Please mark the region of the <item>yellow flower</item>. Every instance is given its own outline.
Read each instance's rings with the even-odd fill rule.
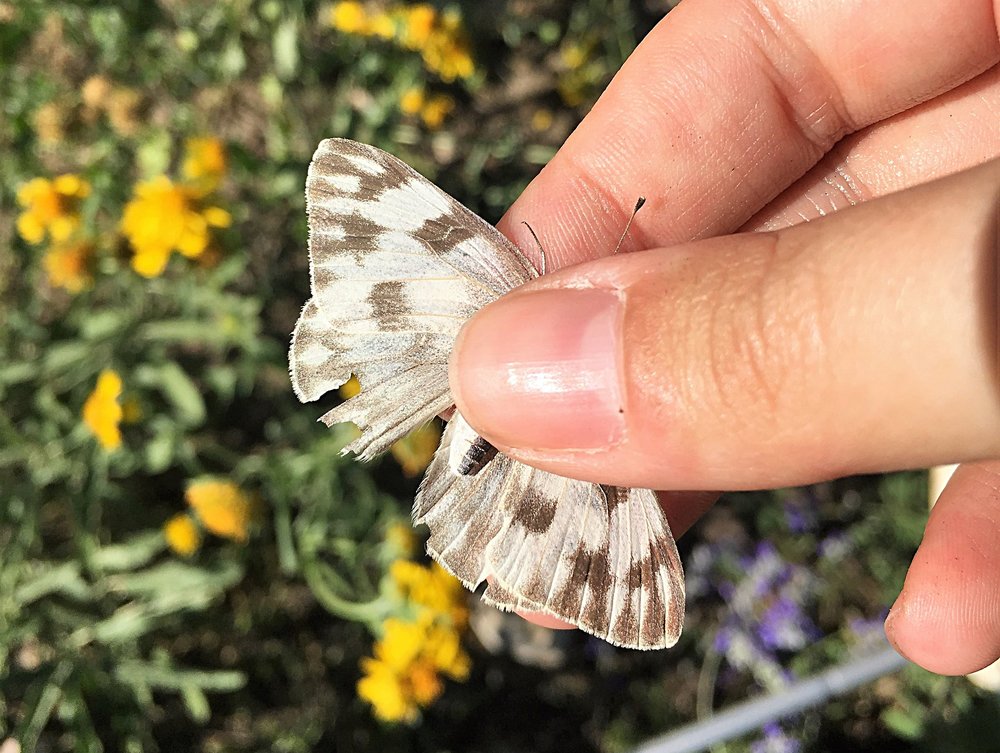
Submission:
[[[400,13],[402,22],[400,26],[399,38],[402,45],[412,50],[418,50],[427,44],[434,32],[437,20],[437,12],[432,6],[425,4],[420,4],[404,9]]]
[[[390,576],[398,589],[403,596],[418,605],[426,608],[435,615],[448,616],[455,625],[463,625],[467,617],[467,611],[465,607],[465,592],[460,581],[435,562],[428,567],[406,560],[399,560],[390,565]]]
[[[407,115],[415,115],[419,113],[424,105],[425,99],[423,90],[418,87],[414,87],[407,90],[400,99],[400,110]]]
[[[365,674],[358,684],[358,696],[371,703],[377,716],[388,721],[412,721],[420,708],[432,704],[443,691],[442,674],[459,681],[467,679],[471,664],[468,654],[462,649],[460,632],[465,622],[464,594],[460,583],[437,564],[426,567],[408,560],[398,560],[390,567],[390,575],[405,598],[418,608],[415,619],[407,620],[392,616],[384,621],[382,635],[373,648],[374,657],[363,659],[361,666]]]
[[[360,664],[365,675],[357,682],[357,694],[372,705],[377,717],[385,721],[393,722],[414,720],[417,713],[417,705],[411,697],[403,679],[382,661],[366,657]]]
[[[425,66],[446,82],[451,82],[457,79],[466,79],[472,76],[474,72],[474,65],[466,40],[446,32],[436,32],[422,50],[422,56]]]
[[[122,417],[122,410],[119,400],[122,389],[122,382],[120,377],[114,370],[106,369],[99,375],[95,388],[85,401],[82,412],[83,421],[104,449],[111,450],[118,448],[121,444],[121,433],[119,427]]]
[[[17,231],[26,242],[34,244],[42,243],[47,233],[54,242],[67,241],[80,224],[79,203],[90,194],[90,184],[75,174],[64,174],[53,180],[35,178],[20,187],[17,192],[17,203],[25,209],[17,218]]]
[[[186,500],[206,530],[219,536],[245,543],[249,536],[249,530],[256,521],[257,515],[257,506],[252,498],[232,482],[205,479],[193,482],[189,485],[185,493]]]
[[[181,170],[186,180],[202,195],[207,195],[217,188],[227,169],[227,158],[225,149],[221,141],[215,138],[206,137],[188,139],[186,143],[186,153]]]
[[[175,250],[188,257],[199,257],[210,243],[210,228],[228,227],[231,220],[229,213],[218,207],[201,207],[197,201],[197,191],[174,183],[165,175],[137,184],[134,198],[126,205],[121,225],[122,232],[128,238],[135,252],[132,262],[133,267],[141,276],[152,277],[160,275],[165,268],[171,253]]]
[[[391,446],[390,451],[403,470],[404,475],[411,477],[419,475],[431,462],[440,440],[440,430],[435,422],[430,422],[410,432]]]
[[[201,535],[195,522],[189,515],[181,513],[174,516],[165,524],[163,531],[168,545],[175,553],[188,558],[197,551],[201,543]]]
[[[455,108],[455,102],[452,97],[445,95],[435,95],[429,99],[422,109],[420,114],[423,121],[428,128],[432,130],[438,129],[443,124],[445,117]]]
[[[414,622],[392,618],[386,619],[382,638],[374,645],[374,658],[363,658],[361,666],[365,675],[359,682],[357,688],[360,697],[372,704],[377,716],[388,721],[410,721],[415,718],[418,707],[431,705],[443,691],[443,684],[438,674],[442,672],[457,680],[467,679],[470,663],[469,658],[461,648],[458,633],[453,629],[438,625],[433,616],[424,615]]]
[[[352,375],[350,379],[339,388],[339,394],[342,399],[349,399],[359,394],[361,390],[361,386],[356,376]]]
[[[337,30],[345,33],[358,34],[365,34],[368,29],[368,18],[366,10],[360,2],[344,1],[335,3],[330,14],[330,23]]]
[[[91,243],[84,241],[70,241],[55,244],[48,249],[43,258],[42,263],[50,284],[54,287],[60,287],[71,293],[78,293],[90,284],[92,277],[90,271],[90,262],[93,252],[93,247]]]

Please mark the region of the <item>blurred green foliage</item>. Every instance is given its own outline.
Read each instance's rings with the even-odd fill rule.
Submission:
[[[384,576],[393,556],[383,537],[388,525],[406,519],[415,484],[387,460],[364,468],[338,455],[351,430],[317,427],[318,408],[294,402],[284,363],[288,333],[308,292],[302,188],[306,164],[321,137],[346,136],[391,150],[487,218],[495,221],[564,139],[662,9],[658,5],[593,0],[460,5],[477,65],[473,77],[446,84],[427,70],[419,55],[390,42],[335,32],[320,3],[240,0],[206,4],[178,0],[74,3],[18,0],[0,3],[0,363],[0,737],[13,736],[24,750],[430,750],[619,751],[696,716],[699,695],[718,707],[757,691],[752,673],[732,667],[706,686],[706,658],[728,607],[717,593],[692,601],[683,643],[671,653],[641,655],[613,649],[576,634],[554,637],[555,668],[542,669],[470,637],[474,675],[451,689],[412,726],[381,726],[355,696],[358,667],[386,613]],[[827,484],[813,491],[819,519],[808,532],[792,532],[782,510],[787,494],[734,496],[682,543],[686,557],[700,545],[773,540],[783,561],[816,567],[820,578],[807,606],[824,637],[796,654],[776,657],[791,672],[808,673],[845,657],[857,642],[848,620],[875,616],[895,595],[920,534],[925,491],[918,475]],[[163,276],[145,279],[128,267],[131,251],[117,229],[136,182],[161,174],[178,175],[185,137],[208,135],[226,144],[229,162],[218,200],[234,220],[215,235],[218,254],[204,263],[175,255]],[[997,712],[963,680],[938,679],[914,670],[830,705],[787,727],[809,749],[924,750],[952,727]],[[16,189],[33,178],[78,173],[93,187],[80,209],[82,225],[95,247],[91,285],[75,294],[49,284],[40,249],[16,238]],[[206,474],[227,478],[263,500],[266,520],[247,545],[214,538],[189,560],[168,551],[160,526],[184,508],[184,487]],[[81,419],[82,408],[102,369],[118,372],[137,415],[122,425],[122,448],[102,449]],[[456,105],[438,129],[400,111],[401,98],[415,88],[449,96]],[[833,532],[848,542],[849,557],[817,559],[819,543]],[[979,749],[951,735],[950,751]]]

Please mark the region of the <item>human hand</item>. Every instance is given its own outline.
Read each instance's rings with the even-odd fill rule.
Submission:
[[[547,275],[482,310],[462,331],[452,361],[452,386],[462,415],[501,451],[558,474],[608,483],[666,489],[749,489],[803,484],[842,475],[964,461],[936,506],[887,627],[889,637],[908,658],[935,672],[962,675],[1000,657],[1000,463],[1000,416],[1000,376],[997,358],[997,257],[1000,253],[1000,160],[1000,132],[996,114],[1000,106],[1000,8],[987,0],[889,0],[862,6],[824,2],[687,0],[648,35],[589,115],[499,225],[528,254],[536,250],[522,219],[539,232],[550,271],[610,254],[639,194],[648,198],[623,245],[624,254]],[[685,530],[716,498],[706,491],[665,493],[661,497],[675,533]],[[765,232],[701,240],[741,230]]]

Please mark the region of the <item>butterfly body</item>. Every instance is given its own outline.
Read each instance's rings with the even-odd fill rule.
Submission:
[[[539,275],[529,261],[498,231],[400,161],[373,147],[342,139],[322,141],[310,166],[306,189],[312,293],[296,325],[289,357],[293,387],[301,400],[312,401],[357,375],[363,391],[321,417],[328,424],[349,421],[359,425],[360,437],[346,448],[366,461],[381,453],[400,437],[454,405],[448,386],[448,359],[459,329],[479,308]],[[604,486],[555,476],[515,461],[492,448],[456,412],[418,490],[413,519],[429,526],[428,552],[471,589],[489,579],[484,599],[502,608],[536,611],[554,615],[614,644],[640,649],[672,646],[680,634],[684,604],[683,575],[674,540],[653,491]]]

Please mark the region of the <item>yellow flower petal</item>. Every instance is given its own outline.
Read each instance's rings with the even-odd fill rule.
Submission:
[[[16,196],[18,204],[23,207],[27,207],[35,200],[38,195],[46,190],[51,183],[43,178],[34,178],[18,188]]]
[[[362,659],[361,665],[364,675],[357,683],[357,692],[359,697],[371,704],[377,717],[385,721],[393,722],[408,721],[416,718],[417,706],[410,697],[401,677],[384,663],[374,659]]]
[[[459,635],[455,630],[435,627],[428,632],[427,645],[428,653],[432,658],[433,666],[457,680],[462,681],[467,678],[470,670],[471,663],[467,654],[462,650]]]
[[[360,2],[345,1],[335,3],[330,13],[330,23],[337,30],[345,33],[364,34],[367,29],[367,13]]]
[[[202,216],[194,213],[189,213],[185,220],[182,231],[176,243],[177,250],[182,254],[190,258],[200,255],[208,245],[208,224]]]
[[[424,104],[425,100],[423,90],[418,87],[414,87],[407,90],[402,96],[400,100],[400,109],[404,114],[413,115],[419,113]]]
[[[40,243],[44,240],[45,232],[45,227],[36,215],[25,211],[18,216],[16,223],[18,234],[27,242],[31,244],[36,244]]]
[[[216,535],[242,542],[248,539],[250,530],[256,519],[256,506],[252,498],[244,492],[235,484],[229,481],[201,480],[190,484],[185,493],[185,498],[198,517],[205,529]]]
[[[413,663],[420,653],[424,645],[426,629],[417,623],[408,622],[395,618],[390,618],[385,621],[383,637],[376,645],[375,650],[376,657],[397,672],[402,672]]]
[[[352,375],[350,379],[339,388],[339,396],[345,400],[354,397],[361,392],[361,386],[356,376]]]
[[[122,384],[120,376],[112,370],[103,370],[99,376],[95,388],[85,401],[82,412],[83,421],[104,449],[111,450],[118,448],[121,444],[121,436],[119,425],[122,419],[122,408],[118,401],[121,394]]]
[[[225,148],[220,140],[212,137],[198,137],[188,139],[185,146],[186,150],[186,155],[182,165],[182,173],[187,180],[197,182],[202,189],[214,190],[227,170],[227,158]]]
[[[404,475],[411,477],[419,475],[429,465],[440,442],[440,429],[436,423],[430,422],[412,431],[391,446],[390,451],[403,470]]]
[[[202,215],[209,226],[220,228],[225,228],[230,226],[231,222],[231,216],[229,212],[219,207],[208,207],[202,210]]]
[[[78,293],[91,283],[90,264],[93,248],[91,244],[86,242],[55,244],[45,253],[42,263],[50,284],[55,287],[60,287],[71,293]]]
[[[53,240],[57,242],[62,242],[68,240],[72,235],[79,225],[79,218],[74,215],[64,215],[53,219],[49,226],[49,233]]]
[[[56,192],[68,196],[79,196],[85,189],[85,183],[78,175],[72,174],[65,174],[57,177],[53,182]]]
[[[410,7],[405,13],[404,22],[400,36],[401,43],[406,47],[416,50],[426,45],[434,29],[437,18],[437,11],[431,6],[427,4],[421,4]]]
[[[455,103],[451,97],[444,95],[436,95],[427,101],[420,113],[425,125],[432,130],[438,129],[443,123],[446,116],[454,109]]]
[[[188,558],[197,551],[201,543],[201,534],[194,520],[188,515],[183,513],[174,516],[164,526],[164,535],[169,546],[175,553]]]
[[[394,38],[397,30],[396,24],[388,14],[384,13],[380,13],[371,18],[366,30],[367,33],[385,40],[390,40]]]
[[[132,268],[139,274],[147,278],[152,278],[161,275],[165,269],[169,258],[169,251],[161,248],[148,248],[142,251],[137,251],[134,255],[131,261]]]

